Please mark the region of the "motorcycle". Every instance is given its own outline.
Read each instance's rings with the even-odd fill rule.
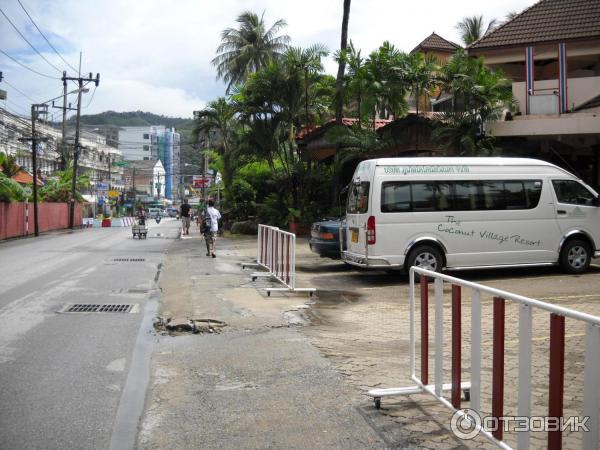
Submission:
[[[157,224],[159,224],[161,220],[161,216],[159,215],[158,214],[155,218]]]

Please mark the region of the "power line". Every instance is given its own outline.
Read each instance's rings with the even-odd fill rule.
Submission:
[[[4,54],[4,55],[18,64],[24,68],[30,71],[39,75],[47,78],[60,80],[61,78],[48,75],[37,71],[27,66],[11,56],[1,49],[0,48],[0,53]]]
[[[90,106],[94,98],[95,93],[97,88],[97,86],[95,86],[90,99],[86,106],[83,107],[83,109],[85,109]]]
[[[3,8],[0,8],[0,12],[17,32],[22,38],[26,42],[27,42],[30,47],[43,59],[51,66],[58,71],[62,73],[62,71],[53,64],[47,59],[34,47],[8,17],[2,9]]]
[[[25,8],[21,1],[17,0],[23,10],[29,18],[35,27],[47,43],[62,60],[72,69],[77,72],[79,70],[75,68],[67,61],[65,59],[56,49],[49,41],[33,19]]]
[[[3,81],[9,86],[16,91],[26,98],[30,100],[33,103],[37,103],[37,102],[14,86],[6,80],[4,79]]]

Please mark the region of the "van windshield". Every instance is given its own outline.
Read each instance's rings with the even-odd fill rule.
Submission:
[[[370,182],[362,182],[357,184],[352,184],[348,198],[347,209],[347,214],[360,214],[368,212],[369,194]]]

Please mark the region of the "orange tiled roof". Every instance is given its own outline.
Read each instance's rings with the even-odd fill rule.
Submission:
[[[580,39],[600,39],[600,0],[541,0],[512,19],[489,33],[469,46],[468,49],[476,50],[490,48],[520,46],[548,42],[561,42]]]
[[[12,179],[21,184],[32,184],[33,182],[33,176],[24,170],[21,169],[17,174],[12,177]],[[39,186],[43,186],[44,184],[38,177],[37,181],[37,185]]]

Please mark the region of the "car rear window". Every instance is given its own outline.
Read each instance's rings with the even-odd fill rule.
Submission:
[[[370,182],[362,182],[357,184],[352,184],[349,194],[348,198],[347,209],[347,214],[362,214],[368,211]]]

